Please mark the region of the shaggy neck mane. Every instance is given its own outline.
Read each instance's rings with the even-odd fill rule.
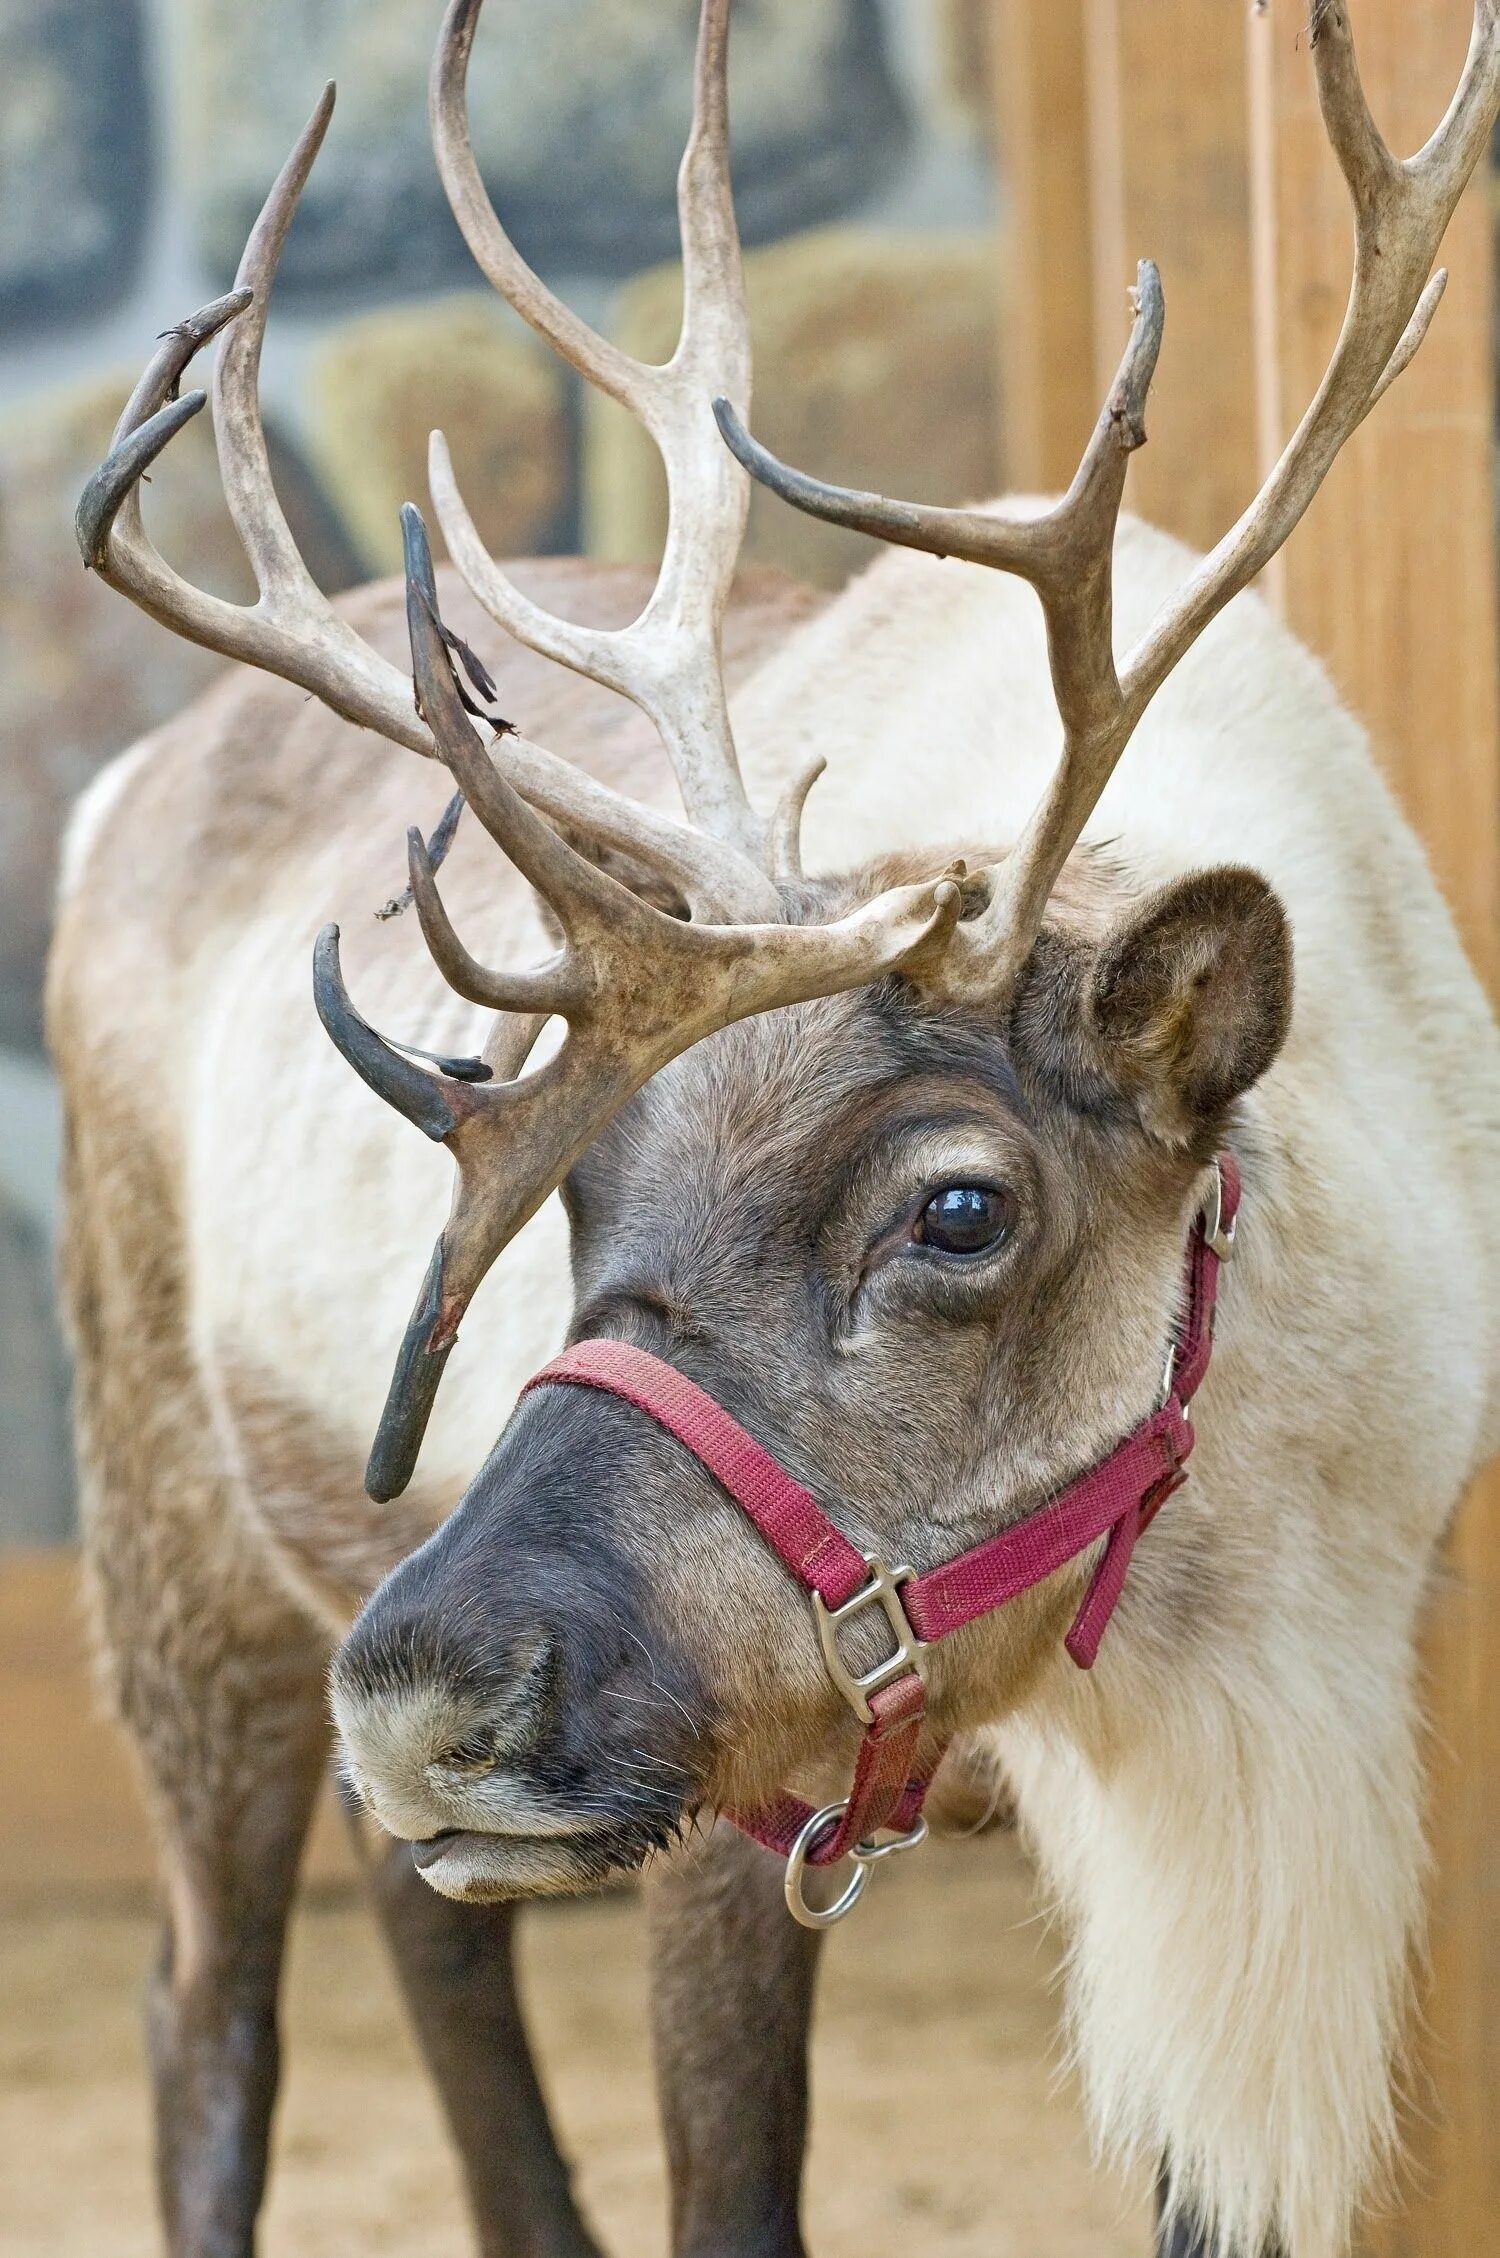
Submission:
[[[1115,1631],[1091,1683],[1057,1667],[1028,1708],[996,1731],[997,1750],[1017,1793],[1021,1819],[1069,1934],[1066,1997],[1070,2044],[1099,2146],[1111,2160],[1154,2173],[1169,2158],[1171,2204],[1214,2226],[1234,2258],[1256,2258],[1280,2239],[1301,2258],[1344,2252],[1357,2203],[1385,2174],[1396,2142],[1391,2089],[1425,1873],[1413,1642],[1420,1587],[1380,1599],[1372,1579],[1340,1606],[1335,1580],[1294,1559],[1266,1559],[1247,1530],[1193,1514],[1190,1483],[1139,1549]],[[1184,1599],[1200,1608],[1196,1631],[1181,1635]]]

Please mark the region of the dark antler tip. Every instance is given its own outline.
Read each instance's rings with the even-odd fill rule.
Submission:
[[[415,504],[408,502],[402,505],[399,513],[403,544],[404,568],[409,585],[419,589],[431,607],[436,608],[436,587],[434,566],[429,535],[422,513]]]
[[[111,534],[116,518],[132,489],[180,429],[206,405],[207,394],[200,390],[169,400],[119,441],[86,484],[75,512],[75,532],[86,568],[102,569],[107,562]]]
[[[445,1340],[439,1330],[444,1313],[443,1248],[438,1242],[402,1341],[395,1370],[367,1466],[365,1481],[367,1493],[377,1502],[388,1502],[403,1492],[412,1478],[443,1369],[452,1346],[452,1326]]]
[[[731,450],[744,466],[749,467],[748,458],[754,444],[740,416],[727,397],[720,395],[713,398],[712,411],[721,435]]]
[[[409,877],[414,888],[422,881],[432,879],[433,869],[426,842],[420,828],[411,825],[407,832],[407,853]]]

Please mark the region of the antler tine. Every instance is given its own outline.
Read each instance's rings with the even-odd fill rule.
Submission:
[[[259,373],[271,293],[288,232],[333,114],[337,89],[329,82],[257,217],[241,255],[234,286],[247,298],[245,315],[228,330],[216,357],[213,391],[214,423],[225,499],[266,608],[289,618],[301,616],[320,625],[333,615],[296,547],[274,488],[259,400]]]
[[[731,0],[703,0],[695,56],[693,120],[678,176],[677,201],[683,260],[684,303],[681,338],[674,362],[706,366],[710,373],[734,369],[741,380],[732,387],[736,396],[748,390],[750,376],[748,330],[740,241],[730,177],[727,71]]]
[[[495,1011],[513,1014],[575,1012],[587,999],[588,985],[576,975],[566,954],[550,965],[518,973],[498,972],[479,964],[457,936],[439,894],[434,869],[419,827],[408,828],[408,867],[413,900],[428,951],[449,986],[464,999]]]
[[[554,912],[569,941],[589,945],[604,932],[617,947],[621,934],[653,915],[635,895],[573,849],[560,834],[521,797],[483,747],[460,698],[440,618],[430,545],[421,513],[409,503],[401,511],[407,585],[407,620],[418,709],[430,724],[440,754],[478,820]],[[413,883],[420,913],[422,892],[435,895],[425,844],[420,844]],[[564,1010],[561,986],[554,1000],[536,994],[531,1000],[497,1008]]]
[[[178,397],[180,378],[205,343],[243,312],[249,301],[249,293],[236,290],[214,301],[167,332],[139,380],[117,424],[106,461],[90,476],[75,512],[75,529],[85,566],[105,574],[110,558],[111,537],[121,512],[134,505],[139,480],[180,428],[203,409],[208,396],[201,391]]]
[[[807,513],[941,557],[953,556],[1013,572],[1033,585],[1043,607],[1053,685],[1063,727],[1063,749],[1050,796],[1049,838],[1055,834],[1059,813],[1086,798],[1091,807],[1117,756],[1125,706],[1112,648],[1112,551],[1130,453],[1145,443],[1145,406],[1162,341],[1165,313],[1159,274],[1152,261],[1139,266],[1131,333],[1117,375],[1068,493],[1048,512],[1027,519],[907,503],[824,484],[781,463],[749,435],[727,400],[715,400],[714,412],[726,444],[755,478]],[[942,978],[959,977],[976,952],[991,954],[986,928],[993,913],[992,907],[961,928]],[[996,893],[1015,881],[1023,857],[1019,851],[998,881]],[[1056,874],[1054,870],[1035,910],[1038,920]]]
[[[1139,267],[1133,328],[1120,366],[1073,483],[1050,512],[1022,520],[979,511],[915,505],[825,484],[782,464],[748,434],[728,400],[716,399],[713,410],[726,443],[751,475],[794,506],[811,515],[941,557],[955,556],[1015,573],[1035,587],[1043,606],[1068,760],[1116,716],[1121,701],[1111,645],[1112,593],[1110,562],[1129,454],[1145,442],[1144,409],[1164,330],[1164,303],[1157,268],[1147,260]]]
[[[796,507],[902,545],[1007,569],[1029,579],[1041,596],[1064,741],[1058,767],[1011,856],[992,873],[989,905],[959,928],[938,976],[989,999],[1009,988],[1026,960],[1056,880],[1153,695],[1219,610],[1263,569],[1303,516],[1339,449],[1414,356],[1434,315],[1446,277],[1430,271],[1452,210],[1489,137],[1500,102],[1500,0],[1477,0],[1468,59],[1445,118],[1425,147],[1404,164],[1393,157],[1374,125],[1360,81],[1345,0],[1315,0],[1312,44],[1322,114],[1354,206],[1355,264],[1346,316],[1331,362],[1312,402],[1258,495],[1117,669],[1112,650],[1112,547],[1128,452],[1145,438],[1141,415],[1160,337],[1162,304],[1154,267],[1142,263],[1132,338],[1109,402],[1073,485],[1051,513],[1023,523],[982,513],[924,508],[822,485],[778,463],[751,439],[727,403],[715,404],[723,437],[749,471]]]
[[[794,883],[802,879],[801,826],[807,800],[813,787],[826,771],[827,763],[825,756],[817,755],[810,759],[786,787],[774,811],[770,828],[770,852],[772,873],[778,884]]]
[[[547,286],[521,256],[495,212],[475,159],[467,118],[466,84],[472,45],[484,0],[450,0],[439,34],[429,81],[429,122],[435,157],[448,203],[477,264],[498,293],[578,371],[627,408],[636,410],[641,366],[590,327]]]
[[[621,631],[584,628],[553,615],[526,597],[490,557],[464,504],[443,434],[432,434],[429,487],[450,553],[475,595],[497,621],[525,644],[633,700],[653,720],[673,764],[689,821],[740,857],[736,915],[774,916],[776,900],[764,870],[765,832],[744,793],[722,685],[721,626],[748,508],[748,486],[717,444],[706,404],[720,390],[748,410],[750,358],[739,249],[728,179],[726,76],[729,0],[703,0],[698,39],[693,127],[679,178],[685,289],[683,328],[672,360],[660,366],[637,361],[601,337],[564,306],[523,261],[493,210],[474,158],[465,112],[466,72],[482,0],[450,0],[434,61],[429,101],[434,145],[449,202],[481,270],[513,307],[585,377],[638,416],[661,452],[669,490],[669,530],[656,590],[636,622]]]

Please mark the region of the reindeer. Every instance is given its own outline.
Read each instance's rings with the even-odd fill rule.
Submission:
[[[956,512],[833,490],[769,458],[749,434],[749,357],[726,153],[727,0],[704,0],[681,204],[686,310],[674,359],[643,367],[587,328],[521,263],[478,181],[463,90],[480,0],[450,0],[433,71],[433,140],[451,204],[482,271],[579,372],[637,414],[663,453],[672,509],[661,573],[556,561],[502,570],[485,554],[436,436],[431,495],[455,568],[434,574],[421,517],[408,511],[406,588],[324,601],[297,556],[271,487],[255,396],[268,289],[333,100],[322,101],[253,230],[235,291],[164,339],[78,512],[86,562],[175,631],[250,663],[106,772],[69,837],[49,1007],[69,1107],[67,1273],[100,1655],[159,1829],[170,1914],[150,2014],[162,2209],[176,2258],[246,2258],[275,2096],[277,1963],[302,1839],[329,1748],[325,1666],[352,1784],[388,1833],[375,1895],[464,2159],[485,2253],[593,2253],[532,2074],[509,1971],[515,1901],[641,1868],[701,1814],[733,1812],[793,1865],[740,1836],[706,1817],[692,1857],[653,1861],[657,2036],[680,2254],[794,2252],[815,1938],[833,1912],[813,1872],[915,1842],[924,1784],[949,1743],[1002,1772],[1072,1939],[1067,2012],[1087,2096],[1105,2150],[1165,2167],[1165,2213],[1209,2251],[1335,2258],[1392,2144],[1391,2078],[1424,1879],[1416,1638],[1436,1546],[1467,1476],[1500,1438],[1500,1044],[1421,855],[1321,670],[1249,591],[1433,318],[1438,244],[1500,103],[1500,13],[1480,0],[1461,86],[1431,142],[1399,163],[1369,118],[1342,0],[1318,8],[1311,64],[1356,226],[1349,313],[1319,391],[1259,495],[1205,559],[1119,513],[1164,322],[1160,278],[1144,264],[1122,368],[1064,497]],[[246,611],[195,590],[148,543],[138,482],[205,395],[177,396],[191,356],[217,333],[214,417],[227,497],[262,592]],[[735,571],[750,477],[892,548],[836,600]],[[382,903],[394,825],[409,820],[409,889],[428,958]],[[1233,1251],[1188,1487],[1180,1484],[1218,1264]],[[433,1230],[438,1240],[382,1412],[377,1369]],[[981,1606],[938,1605],[954,1556],[991,1563]],[[511,637],[491,676],[474,652],[488,619]],[[459,1172],[382,1113],[334,1051]]]

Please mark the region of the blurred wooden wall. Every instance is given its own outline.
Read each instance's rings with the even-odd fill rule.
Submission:
[[[1146,449],[1133,466],[1129,505],[1204,547],[1228,527],[1292,429],[1325,366],[1345,303],[1352,241],[1344,188],[1321,128],[1306,36],[1307,0],[993,0],[998,130],[1010,228],[1002,321],[1002,395],[1010,484],[1055,489],[1069,480],[1127,332],[1126,288],[1143,253],[1161,265],[1168,320]],[[1426,846],[1472,955],[1494,986],[1500,967],[1500,756],[1497,715],[1491,203],[1488,177],[1471,187],[1443,249],[1451,283],[1423,351],[1348,448],[1272,574],[1268,591],[1370,727],[1386,771]],[[1433,1608],[1427,1648],[1435,1727],[1432,1830],[1439,1868],[1401,2207],[1369,2229],[1371,2258],[1469,2258],[1500,2244],[1500,1478],[1493,1470],[1469,1499],[1451,1543],[1452,1586]],[[1442,115],[1462,67],[1471,21],[1470,0],[1352,0],[1364,82],[1377,120],[1401,155],[1420,145]]]

